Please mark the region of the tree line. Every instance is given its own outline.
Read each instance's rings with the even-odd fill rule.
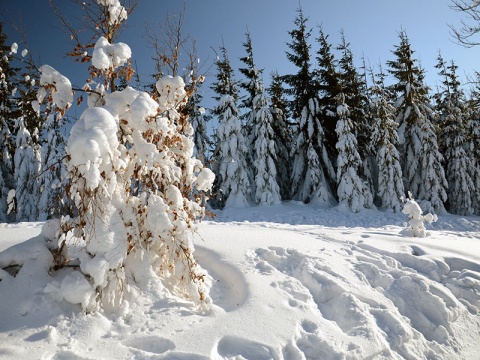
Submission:
[[[419,201],[424,211],[447,212],[464,215],[480,213],[479,89],[474,89],[468,95],[463,91],[454,61],[446,61],[439,53],[436,67],[442,83],[432,92],[425,82],[425,71],[419,64],[405,31],[399,32],[399,44],[395,45],[385,68],[356,67],[350,45],[343,34],[339,45],[333,46],[323,28],[311,29],[302,10],[298,10],[285,54],[297,71],[291,74],[271,72],[268,87],[263,80],[263,70],[256,66],[251,34],[247,32],[240,71],[242,79],[237,81],[225,46],[221,47],[215,65],[215,80],[210,87],[217,105],[210,111],[205,111],[202,102],[201,81],[186,82],[190,95],[181,112],[189,117],[193,131],[189,135],[195,145],[193,154],[215,172],[216,179],[209,202],[211,207],[269,205],[288,200],[346,206],[354,212],[370,207],[399,212],[408,191]],[[76,211],[72,202],[65,194],[69,186],[65,179],[65,128],[68,118],[54,109],[38,110],[39,75],[28,54],[8,45],[0,25],[0,221],[28,221],[43,220]],[[156,46],[155,81],[165,74],[178,75],[178,47],[168,46],[168,42],[184,42],[179,32],[172,31],[162,46]],[[187,59],[188,76],[200,78],[195,49]],[[127,87],[132,76],[131,72],[109,80],[120,90]],[[180,28],[184,20],[181,16],[177,22],[166,23],[166,29]],[[15,58],[27,66],[14,67]],[[207,126],[213,117],[219,126]],[[385,83],[388,76],[394,79],[393,84]],[[93,103],[95,95],[93,91],[88,101]],[[315,49],[310,44],[313,36]]]
[[[310,44],[314,29],[308,27],[308,19],[300,9],[295,19],[286,56],[296,69],[295,73],[282,75],[272,71],[270,86],[265,88],[261,69],[255,64],[251,35],[247,32],[244,47],[243,67],[239,69],[243,79],[237,81],[225,47],[221,47],[221,56],[216,63],[217,77],[212,87],[217,104],[212,113],[219,123],[211,138],[212,150],[209,160],[217,177],[213,205],[220,208],[225,206],[274,204],[291,199],[306,203],[315,202],[331,205],[339,204],[357,212],[364,208],[376,208],[399,212],[408,192],[419,201],[424,211],[441,212],[469,215],[480,213],[479,122],[479,92],[477,87],[467,95],[460,82],[454,60],[448,61],[438,54],[436,69],[441,81],[433,93],[425,82],[425,70],[421,67],[405,31],[399,32],[399,42],[392,50],[392,59],[376,69],[366,66],[356,67],[350,45],[342,32],[340,45],[334,47],[329,41],[329,36],[319,26],[314,40],[315,52]],[[208,137],[203,137],[203,143],[209,143]],[[387,76],[394,80],[387,85]]]

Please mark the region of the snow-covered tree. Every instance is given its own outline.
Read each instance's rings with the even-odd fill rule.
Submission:
[[[329,183],[329,179],[335,179],[335,171],[328,156],[324,141],[324,132],[319,120],[320,109],[317,98],[312,98],[304,109],[299,120],[299,133],[297,137],[294,141],[292,156],[293,160],[292,179],[292,188],[293,198],[307,203],[313,201],[329,204],[334,203],[334,198]]]
[[[317,66],[315,73],[318,85],[319,103],[321,110],[321,123],[325,133],[324,135],[327,149],[330,159],[336,159],[338,153],[336,148],[337,138],[336,128],[337,118],[337,99],[342,90],[340,75],[338,68],[338,63],[333,54],[331,49],[331,45],[328,41],[328,37],[320,26],[317,41],[319,47],[316,58]]]
[[[404,186],[407,191],[411,191],[415,199],[423,201],[422,205],[428,211],[443,212],[444,204],[447,199],[446,189],[448,187],[442,165],[443,159],[438,148],[436,129],[432,121],[433,115],[428,96],[428,89],[424,82],[424,71],[416,65],[416,61],[413,57],[413,51],[406,34],[402,31],[399,35],[400,43],[393,52],[397,60],[388,61],[389,71],[397,81],[393,86],[398,95],[396,106],[396,120],[399,125],[399,136],[401,147],[401,153],[405,155],[401,158],[404,181]]]
[[[247,93],[242,102],[241,107],[246,109],[245,114],[244,113],[246,119],[247,127],[251,127],[255,116],[254,111],[254,99],[263,91],[261,77],[263,70],[257,68],[254,60],[253,47],[250,32],[246,32],[246,40],[243,44],[246,54],[246,56],[240,58],[240,61],[244,63],[246,67],[239,68],[240,73],[244,76],[244,80],[239,83],[239,86],[244,89]]]
[[[290,124],[288,120],[288,104],[284,94],[283,82],[281,76],[275,71],[271,73],[271,82],[267,91],[271,100],[271,113],[273,117],[272,128],[274,134],[275,150],[276,153],[275,166],[277,170],[277,182],[280,188],[281,199],[285,200],[291,198],[291,184],[290,180],[291,172],[291,164],[289,152],[292,141],[292,133]]]
[[[341,37],[341,43],[336,50],[340,50],[341,56],[338,62],[339,72],[339,78],[343,94],[345,98],[345,103],[348,107],[349,111],[349,116],[353,123],[353,131],[357,140],[358,152],[362,161],[362,165],[359,171],[359,175],[368,185],[372,194],[375,189],[375,182],[373,178],[376,175],[374,163],[374,154],[370,152],[370,142],[372,130],[369,118],[366,113],[367,107],[367,97],[366,80],[364,74],[360,74],[354,64],[354,59],[349,42],[348,44],[342,30]]]
[[[272,126],[274,119],[269,105],[269,101],[264,91],[262,91],[253,99],[253,105],[255,117],[252,129],[250,142],[252,151],[253,181],[255,194],[254,199],[256,204],[263,205],[270,205],[279,204],[281,200],[280,193],[280,189],[277,182],[277,171],[275,163],[276,158],[275,137]]]
[[[24,117],[17,118],[16,145],[16,150],[14,158],[15,167],[14,176],[15,181],[16,213],[16,221],[36,221],[38,213],[38,202],[39,188],[38,179],[40,171],[40,155],[39,150],[33,143],[31,133],[26,129]]]
[[[247,168],[247,155],[248,151],[247,144],[237,106],[238,90],[234,80],[233,73],[225,47],[221,47],[222,59],[218,59],[216,63],[217,67],[217,82],[211,87],[217,95],[216,99],[218,103],[213,112],[218,119],[218,127],[216,131],[216,144],[214,169],[217,179],[216,190],[221,193],[221,197],[218,202],[218,207],[235,207],[248,206],[252,203],[250,180]]]
[[[349,117],[349,109],[345,102],[345,98],[341,92],[338,98],[338,105],[337,109],[338,119],[336,129],[338,140],[336,147],[338,152],[337,165],[337,176],[338,186],[337,190],[338,200],[340,205],[345,204],[352,212],[357,212],[366,207],[370,207],[372,203],[372,196],[368,187],[362,180],[359,175],[362,164],[358,151],[357,141],[354,132],[353,122]]]
[[[63,162],[65,155],[65,149],[66,141],[62,132],[62,127],[65,123],[54,113],[50,113],[43,125],[44,139],[41,149],[41,169],[39,179],[40,196],[38,205],[39,211],[38,220],[44,221],[53,217],[57,218],[61,216],[64,209],[64,191],[62,181],[64,177],[65,170]]]
[[[193,130],[193,140],[195,145],[194,150],[194,156],[203,162],[201,163],[206,163],[209,161],[208,152],[211,145],[211,141],[207,132],[207,123],[210,118],[210,116],[206,114],[205,109],[201,105],[202,95],[197,91],[189,99],[186,107],[188,112]]]
[[[468,112],[466,106],[466,101],[463,92],[460,88],[460,83],[456,74],[457,67],[452,60],[449,66],[439,54],[437,66],[439,70],[439,75],[443,77],[442,86],[441,90],[437,95],[437,117],[439,118],[440,136],[440,145],[445,157],[447,181],[449,185],[448,194],[448,208],[449,212],[462,215],[470,215],[474,212],[472,200],[475,198],[475,186],[471,176],[475,174],[477,165],[472,154],[467,147],[467,131],[466,124]]]
[[[297,10],[298,14],[294,21],[295,29],[288,31],[292,41],[286,44],[291,51],[286,53],[288,60],[298,69],[296,74],[283,75],[282,80],[287,86],[284,90],[285,94],[291,98],[289,105],[289,109],[293,119],[296,121],[301,118],[304,107],[308,105],[309,101],[315,96],[317,89],[312,74],[310,60],[310,50],[311,46],[308,44],[308,40],[311,35],[311,30],[307,28],[307,24],[308,18],[305,17],[301,8]]]
[[[68,194],[77,207],[77,216],[73,219],[65,217],[60,220],[60,231],[48,231],[56,269],[73,261],[79,264],[79,269],[68,274],[58,286],[57,292],[68,302],[81,304],[86,311],[115,309],[121,304],[130,285],[155,285],[200,304],[209,302],[209,278],[193,257],[192,227],[197,218],[203,216],[204,210],[196,193],[208,190],[214,179],[213,173],[203,167],[200,161],[192,157],[193,152],[192,129],[181,109],[186,105],[187,95],[183,78],[167,76],[157,80],[155,100],[150,94],[127,87],[121,91],[115,91],[112,85],[121,67],[128,63],[132,52],[127,44],[112,41],[111,30],[118,29],[129,13],[117,0],[97,0],[104,21],[98,24],[108,36],[100,36],[91,55],[93,76],[100,76],[104,89],[83,113],[72,128],[66,149],[67,163]],[[53,68],[45,65],[41,67],[40,94],[48,94],[48,99],[61,111],[67,109],[73,98],[70,82]],[[69,244],[76,244],[76,251],[69,251]],[[132,189],[132,184],[136,184],[138,189]]]
[[[0,223],[9,220],[7,215],[8,209],[7,199],[9,191],[15,188],[14,177],[14,169],[13,160],[15,148],[15,140],[13,136],[16,115],[15,112],[15,104],[13,104],[12,94],[15,88],[14,80],[17,69],[11,66],[12,54],[12,48],[6,45],[6,36],[3,32],[3,24],[0,22]]]
[[[372,74],[373,85],[370,90],[371,97],[370,102],[370,116],[373,121],[372,125],[371,144],[371,152],[376,154],[376,161],[378,169],[378,182],[376,195],[380,201],[380,204],[383,209],[390,209],[396,212],[401,211],[402,207],[401,199],[405,196],[399,153],[397,149],[398,139],[397,130],[398,126],[395,120],[395,108],[389,103],[387,94],[384,89],[383,74],[380,74],[380,81],[376,81]]]
[[[292,97],[290,107],[294,120],[295,129],[292,135],[293,143],[291,154],[292,164],[292,198],[303,202],[318,201],[331,204],[334,200],[329,184],[334,183],[335,173],[326,148],[324,131],[320,119],[320,109],[318,99],[318,91],[310,63],[310,46],[307,41],[312,32],[306,27],[307,20],[300,9],[294,23],[297,27],[289,33],[293,40],[288,45],[292,52],[287,54],[287,59],[298,68],[298,73],[283,76],[284,81],[289,87],[284,91]]]

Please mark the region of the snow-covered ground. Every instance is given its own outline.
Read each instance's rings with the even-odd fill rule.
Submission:
[[[54,288],[70,270],[65,269],[50,276],[45,265],[48,258],[40,233],[42,223],[0,224],[0,268],[8,267],[7,261],[26,262],[15,277],[0,269],[0,358],[13,359],[396,359],[480,359],[480,217],[440,216],[438,222],[427,226],[432,236],[424,238],[409,238],[400,236],[406,215],[365,210],[356,215],[340,208],[328,209],[291,202],[278,206],[227,210],[218,214],[216,218],[199,224],[195,243],[197,260],[213,276],[214,284],[211,293],[214,303],[210,310],[202,312],[183,300],[173,297],[158,283],[151,282],[140,288],[132,288],[128,296],[128,306],[115,314],[83,314],[79,306],[56,300]]]

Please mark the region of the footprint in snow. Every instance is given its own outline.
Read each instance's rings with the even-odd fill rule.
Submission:
[[[217,351],[220,356],[227,359],[235,359],[258,360],[264,360],[279,359],[278,354],[270,347],[260,343],[237,337],[231,336],[224,336],[219,342],[217,346]]]
[[[247,284],[243,274],[235,267],[223,261],[217,253],[203,247],[196,245],[195,250],[195,258],[202,267],[208,271],[209,275],[213,277],[214,281],[213,285],[210,291],[210,296],[212,297],[214,304],[222,308],[228,312],[238,309],[246,300],[249,293]]]
[[[156,354],[162,354],[170,350],[175,349],[175,344],[170,340],[163,338],[155,336],[146,336],[137,338],[129,339],[123,342],[123,345],[140,350],[146,352]]]
[[[47,359],[52,360],[89,360],[92,358],[86,358],[76,354],[74,352],[70,351],[59,351],[52,357]]]

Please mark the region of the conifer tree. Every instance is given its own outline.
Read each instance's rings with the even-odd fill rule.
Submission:
[[[467,136],[465,145],[467,154],[470,154],[470,159],[472,162],[472,166],[469,173],[474,185],[475,191],[472,197],[472,206],[475,214],[480,214],[480,115],[478,105],[474,105],[477,101],[471,99],[467,102],[466,113],[466,130]]]
[[[353,54],[343,32],[341,34],[341,43],[336,50],[340,50],[341,56],[338,62],[339,72],[339,76],[342,92],[345,98],[345,103],[348,107],[351,120],[353,123],[358,145],[359,153],[363,161],[369,154],[368,148],[371,130],[366,117],[365,110],[367,104],[366,87],[365,81],[363,75],[359,74],[354,64]]]
[[[43,221],[53,218],[58,218],[62,215],[65,208],[64,187],[63,181],[66,171],[63,161],[66,155],[65,150],[66,141],[62,132],[62,128],[66,123],[55,113],[50,113],[43,125],[43,134],[44,140],[41,149],[41,169],[39,179],[40,196],[39,199],[39,213],[38,220]]]
[[[439,69],[439,75],[443,78],[441,91],[436,95],[437,105],[437,116],[439,119],[439,126],[441,130],[440,143],[445,157],[447,181],[449,185],[448,194],[448,208],[449,212],[461,215],[471,215],[474,211],[472,200],[476,197],[476,191],[473,179],[477,176],[478,171],[474,156],[467,147],[467,132],[466,123],[468,114],[465,102],[466,100],[456,73],[457,67],[453,61],[448,65],[439,53],[438,62],[435,68]]]
[[[207,123],[211,117],[205,113],[205,109],[201,105],[202,100],[201,87],[197,86],[196,92],[190,97],[184,111],[188,113],[193,130],[193,140],[195,145],[194,150],[194,156],[199,159],[204,163],[209,163],[208,150],[211,145],[211,141],[207,133]]]
[[[367,186],[358,175],[362,164],[358,150],[358,146],[354,131],[353,123],[350,117],[349,107],[345,102],[345,96],[341,93],[338,97],[339,104],[337,108],[337,112],[339,119],[336,126],[336,130],[338,137],[338,141],[336,146],[338,151],[337,166],[337,176],[338,186],[337,190],[338,200],[340,205],[345,204],[349,209],[355,213],[366,207],[370,207],[372,202],[372,196]]]
[[[417,66],[406,32],[402,31],[399,35],[400,43],[393,52],[397,60],[388,61],[389,71],[397,81],[393,86],[397,93],[398,99],[396,103],[396,120],[399,124],[399,137],[403,156],[401,160],[405,191],[410,191],[415,199],[423,200],[424,211],[431,211],[440,212],[444,211],[444,204],[447,199],[446,189],[448,187],[442,165],[443,158],[439,151],[435,126],[432,124],[433,112],[429,105],[428,89],[424,82],[424,70]]]
[[[253,179],[255,195],[254,198],[256,204],[263,205],[270,205],[279,204],[281,200],[279,187],[277,181],[277,171],[275,163],[276,162],[275,135],[272,126],[274,119],[269,105],[269,101],[264,91],[260,90],[260,93],[255,97],[253,102],[255,118],[253,124],[250,141],[252,152]]]
[[[267,92],[271,100],[271,113],[273,117],[272,128],[274,135],[274,139],[276,152],[275,165],[277,172],[277,182],[280,188],[281,199],[286,200],[291,198],[291,184],[290,180],[291,170],[291,164],[289,151],[292,141],[292,134],[291,127],[289,120],[288,104],[284,94],[283,82],[277,71],[271,72],[271,82]]]
[[[292,97],[290,108],[295,124],[296,130],[293,135],[293,143],[291,155],[293,163],[292,172],[292,195],[293,199],[305,202],[316,201],[330,203],[334,200],[330,186],[335,184],[335,173],[325,145],[325,134],[320,119],[320,108],[318,100],[318,91],[311,68],[308,40],[311,34],[306,25],[307,21],[300,8],[294,23],[297,27],[289,33],[292,38],[292,42],[286,45],[293,51],[287,54],[287,59],[298,68],[298,73],[283,76],[284,81],[289,87],[284,91]]]
[[[239,86],[245,90],[247,94],[242,101],[242,108],[246,109],[244,115],[246,119],[247,129],[251,127],[255,116],[254,113],[254,99],[263,91],[261,81],[261,77],[263,69],[257,69],[254,59],[252,41],[250,33],[247,30],[246,36],[246,40],[243,44],[246,54],[247,55],[239,59],[247,66],[239,69],[240,73],[244,76],[244,80],[239,83]]]
[[[336,147],[337,140],[336,123],[338,118],[337,109],[337,99],[342,90],[342,86],[339,72],[337,68],[338,63],[333,54],[331,48],[332,45],[328,42],[328,37],[320,26],[319,31],[319,35],[316,40],[319,45],[316,58],[317,63],[316,80],[318,84],[319,102],[321,109],[321,123],[325,132],[326,145],[328,153],[331,159],[335,159],[338,153]]]
[[[395,108],[388,102],[388,96],[385,91],[384,78],[384,74],[380,73],[380,78],[377,82],[372,72],[372,86],[370,90],[371,97],[370,102],[370,116],[373,121],[370,147],[370,151],[376,154],[376,161],[378,169],[378,182],[376,195],[380,201],[381,208],[386,209],[390,209],[396,212],[401,212],[403,205],[401,200],[405,195],[400,160],[400,156],[396,146],[398,145],[397,124],[395,121]]]
[[[18,69],[12,67],[11,62],[12,58],[11,47],[6,45],[6,36],[3,32],[3,25],[0,21],[0,222],[8,221],[9,217],[7,216],[8,208],[7,200],[9,191],[15,188],[13,159],[15,150],[14,129],[16,115],[15,110],[16,105],[11,95],[16,87],[14,83]]]
[[[22,117],[17,119],[16,144],[16,150],[14,158],[15,168],[14,176],[15,180],[16,216],[16,221],[36,221],[38,213],[38,200],[39,190],[38,178],[40,171],[40,153],[34,142],[30,133],[26,128],[24,118]]]
[[[359,175],[368,185],[372,194],[375,188],[373,178],[375,174],[374,167],[374,157],[369,148],[372,130],[366,113],[367,107],[367,94],[365,74],[360,74],[354,64],[354,58],[349,43],[347,43],[343,30],[341,33],[341,43],[336,50],[340,50],[341,56],[338,62],[340,83],[345,98],[345,102],[348,107],[350,115],[354,128],[354,134],[357,140],[358,148],[358,152],[362,161],[362,165],[359,171]]]
[[[219,124],[216,133],[217,144],[214,156],[215,156],[214,171],[217,179],[216,188],[216,192],[221,192],[221,198],[218,202],[218,207],[230,207],[247,206],[251,204],[251,191],[250,180],[247,168],[247,154],[248,150],[237,106],[238,94],[238,90],[234,80],[234,74],[229,61],[226,47],[221,47],[222,58],[216,61],[217,69],[217,81],[213,84],[212,88],[217,95],[215,99],[219,102],[212,113],[217,116]]]

